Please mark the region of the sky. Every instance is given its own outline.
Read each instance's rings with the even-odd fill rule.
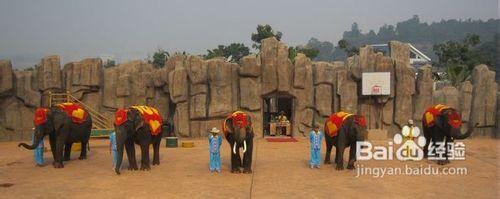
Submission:
[[[61,55],[63,63],[79,60],[86,57],[110,57],[122,62],[135,59],[143,59],[152,54],[156,49],[161,48],[171,51],[184,51],[194,54],[202,54],[220,44],[227,44],[238,42],[251,46],[250,36],[258,24],[269,24],[276,30],[283,32],[282,40],[290,45],[305,44],[312,37],[336,43],[341,38],[344,31],[349,30],[353,22],[357,22],[363,31],[376,30],[384,24],[393,24],[410,18],[414,15],[419,15],[421,21],[428,22],[439,21],[443,19],[482,19],[499,18],[500,7],[497,0],[421,0],[417,1],[403,0],[320,0],[309,1],[303,0],[249,0],[245,1],[233,0],[117,0],[0,0],[0,59],[11,59],[14,67],[21,68],[31,66],[39,61],[41,57],[54,54]]]

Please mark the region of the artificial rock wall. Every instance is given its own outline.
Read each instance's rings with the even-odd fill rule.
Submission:
[[[93,58],[68,63],[61,67],[59,56],[50,56],[43,58],[34,71],[13,71],[10,61],[0,59],[0,140],[30,139],[32,125],[32,115],[35,107],[48,105],[48,92],[70,92],[79,99],[112,119],[117,108],[138,104],[146,104],[158,108],[165,119],[174,123],[176,134],[183,137],[200,137],[206,135],[208,129],[215,126],[220,128],[222,122],[227,115],[236,110],[244,110],[252,116],[256,136],[262,136],[263,97],[276,93],[285,94],[294,98],[293,116],[293,134],[297,136],[309,131],[314,124],[322,125],[326,117],[332,113],[340,110],[366,115],[370,129],[388,129],[390,135],[397,133],[410,117],[419,122],[425,109],[435,103],[444,103],[459,109],[465,122],[479,123],[480,127],[475,131],[474,136],[497,136],[500,111],[497,98],[499,94],[495,80],[495,73],[483,64],[475,67],[471,80],[463,83],[457,88],[449,86],[434,91],[431,66],[423,66],[418,71],[410,65],[409,54],[409,46],[400,42],[390,42],[390,55],[386,56],[376,52],[370,47],[361,48],[360,53],[344,61],[326,62],[315,62],[300,54],[292,61],[288,58],[288,47],[274,38],[263,39],[260,54],[243,57],[238,64],[227,62],[221,58],[205,60],[198,56],[184,55],[175,55],[168,60],[163,68],[158,69],[142,61],[133,61],[121,64],[115,67],[103,69],[102,60]],[[391,94],[387,96],[360,96],[362,72],[391,72]]]

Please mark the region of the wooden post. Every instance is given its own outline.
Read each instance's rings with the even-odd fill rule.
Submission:
[[[48,92],[49,96],[49,107],[53,106],[52,105],[52,92],[50,91]]]

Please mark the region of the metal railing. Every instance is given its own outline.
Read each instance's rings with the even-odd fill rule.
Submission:
[[[51,107],[61,103],[70,102],[74,102],[78,103],[84,107],[87,112],[91,115],[92,119],[92,124],[93,129],[99,129],[97,130],[108,129],[113,129],[113,125],[111,121],[106,117],[102,114],[95,110],[91,107],[79,100],[75,97],[69,92],[63,93],[55,93],[49,92],[49,104]]]

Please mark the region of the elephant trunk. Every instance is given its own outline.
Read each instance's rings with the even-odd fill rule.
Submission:
[[[466,131],[467,132],[463,133],[459,130],[461,129],[452,129],[450,133],[451,133],[451,136],[455,139],[459,139],[457,140],[468,138],[472,133],[475,127],[476,127],[480,124],[476,123],[474,126],[470,125],[469,126]]]
[[[33,150],[36,149],[40,142],[42,141],[43,135],[42,136],[38,135],[39,134],[35,132],[35,136],[34,136],[35,138],[32,144],[33,145],[29,145],[25,143],[20,143],[19,142],[18,147],[24,146],[23,147],[29,150]]]
[[[19,142],[18,147],[24,146],[23,147],[30,150],[34,150],[36,148],[37,144],[34,143],[33,145],[29,145],[25,143],[20,143]]]

